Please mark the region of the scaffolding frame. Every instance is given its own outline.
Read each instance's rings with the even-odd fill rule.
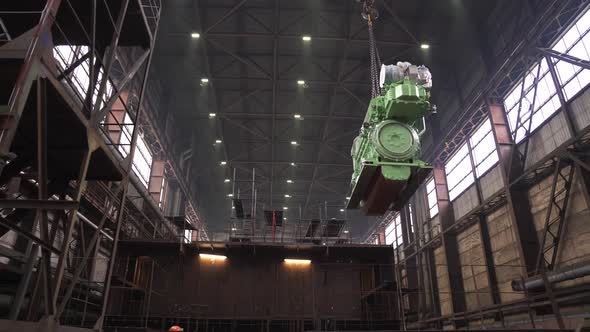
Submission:
[[[168,219],[133,170],[139,135],[143,136],[154,157],[164,161],[164,174],[178,186],[187,201],[182,211],[190,226],[199,230],[199,240],[208,239],[207,231],[196,210],[194,199],[184,178],[177,177],[180,167],[167,148],[171,143],[156,133],[161,132],[146,100],[148,75],[159,25],[161,5],[160,0],[126,0],[119,2],[96,0],[83,4],[67,0],[47,0],[25,6],[15,2],[0,5],[0,60],[18,69],[13,78],[8,75],[2,80],[3,88],[9,91],[9,99],[0,101],[0,180],[3,185],[0,195],[2,236],[8,234],[16,239],[14,249],[2,245],[2,257],[18,267],[15,271],[19,278],[8,318],[36,321],[45,328],[61,324],[102,329],[112,286],[114,266],[119,240],[132,238],[178,240],[183,230]],[[22,131],[33,130],[33,141],[23,140]],[[103,279],[96,282],[97,272]],[[126,115],[132,121],[123,121]]]

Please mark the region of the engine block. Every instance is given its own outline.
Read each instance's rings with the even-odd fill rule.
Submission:
[[[383,214],[392,203],[408,194],[408,185],[410,180],[422,182],[424,172],[419,170],[432,168],[428,164],[420,160],[420,137],[425,131],[425,117],[432,109],[430,102],[431,74],[426,66],[416,66],[406,62],[399,62],[395,65],[383,65],[380,74],[381,94],[371,100],[360,133],[354,140],[351,152],[354,169],[351,184],[353,189],[347,208],[361,207],[366,214]]]

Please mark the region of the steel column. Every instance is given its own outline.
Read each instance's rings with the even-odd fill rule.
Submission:
[[[485,215],[481,214],[478,217],[478,222],[480,230],[479,234],[482,245],[483,253],[486,266],[486,271],[488,279],[488,284],[490,288],[492,300],[495,305],[501,303],[500,295],[497,280],[492,247],[491,245],[488,227]],[[468,154],[472,170],[477,176],[476,166],[473,154],[473,148],[471,144],[471,140],[467,138],[466,142],[469,152]],[[480,179],[476,177],[475,182],[475,186],[478,199],[478,204],[482,204],[484,201]],[[472,274],[475,281],[475,275]],[[498,318],[502,320],[504,318],[500,317]],[[475,289],[476,293],[479,290]]]
[[[421,290],[417,282],[418,280],[418,270],[417,257],[413,256],[412,258],[406,260],[402,266],[400,263],[400,268],[405,268],[407,281],[406,286],[406,295],[408,295],[409,308],[418,308],[419,298]],[[415,248],[410,244],[415,240],[412,231],[410,212],[407,204],[400,210],[401,229],[403,241],[402,248],[397,248],[397,250],[404,250],[404,258],[416,252]]]
[[[104,62],[104,71],[97,94],[96,101],[94,107],[94,111],[100,110],[103,102],[103,97],[106,87],[106,85],[110,78],[110,73],[112,65],[115,59],[116,53],[116,49],[118,45],[120,35],[127,11],[130,0],[123,0],[118,14],[116,23],[110,45],[108,51],[108,56]]]
[[[64,238],[62,244],[61,251],[62,253],[59,258],[55,273],[54,288],[55,292],[52,299],[54,308],[56,307],[62,284],[63,278],[65,271],[65,262],[67,261],[70,243],[73,237],[73,232],[79,217],[77,217],[78,208],[76,207],[69,211],[67,226],[64,230]],[[86,177],[94,148],[94,144],[89,137],[88,146],[88,150],[84,152],[84,155],[77,180],[76,188],[72,196],[75,201],[79,201],[82,197],[82,195],[86,187]]]
[[[74,200],[60,200],[38,199],[0,199],[0,209],[30,209],[53,210],[68,210],[77,209],[79,205],[79,202]]]
[[[37,162],[38,200],[48,200],[47,185],[47,101],[46,80],[43,78],[38,78],[36,83],[37,91]],[[42,257],[44,276],[44,289],[45,311],[47,315],[52,316],[55,311],[55,305],[53,302],[53,293],[51,277],[51,251],[43,247],[42,252]],[[41,208],[37,208],[37,217],[41,232],[41,238],[44,242],[49,240],[47,211]],[[48,243],[53,247],[53,242]]]
[[[39,252],[39,244],[32,244],[26,263],[23,270],[24,272],[23,276],[20,281],[16,293],[12,302],[10,306],[10,311],[7,319],[13,320],[17,320],[26,294],[28,289],[33,270],[35,263],[39,260],[37,259]]]
[[[548,48],[537,48],[538,51],[545,55],[571,64],[586,69],[590,70],[590,61],[583,59],[567,54],[562,53]]]
[[[545,56],[550,74],[556,89],[557,94],[560,101],[562,111],[569,131],[570,137],[576,137],[577,133],[571,113],[569,104],[568,104],[563,90],[560,83],[558,75],[553,62],[550,56]]]
[[[110,258],[105,281],[104,295],[102,301],[101,313],[95,325],[95,329],[102,331],[110,294],[112,276],[117,253],[119,239],[120,237],[121,224],[123,223],[124,211],[128,191],[128,187],[132,170],[132,163],[137,143],[137,139],[139,135],[139,126],[135,125],[133,130],[130,149],[127,158],[127,163],[126,168],[127,174],[122,183],[123,189],[120,206],[117,217],[115,234]],[[160,13],[158,13],[158,18],[156,24],[156,28],[153,37],[150,42],[150,51],[142,80],[138,101],[138,108],[135,121],[138,125],[144,110],[143,101],[145,95],[148,75],[153,55],[158,29]]]
[[[538,254],[536,269],[536,273],[544,273],[553,269],[556,262],[559,246],[562,239],[564,229],[566,222],[566,215],[574,173],[574,169],[573,165],[564,165],[562,160],[559,158],[555,165],[549,197],[549,204],[546,212],[543,233]],[[562,180],[562,185],[558,190],[558,183]],[[566,168],[568,168],[565,175]]]
[[[523,273],[533,272],[536,266],[537,254],[539,250],[539,245],[533,218],[527,192],[522,188],[510,185],[513,181],[521,176],[524,171],[524,166],[517,150],[517,146],[512,139],[511,133],[506,115],[502,106],[491,103],[487,105],[489,112],[489,117],[492,123],[492,131],[494,136],[499,157],[499,163],[505,188],[510,217],[510,222],[514,228],[521,260],[525,267]]]
[[[447,264],[447,273],[449,280],[449,288],[452,303],[453,313],[463,312],[466,309],[464,289],[462,281],[461,264],[459,258],[459,253],[456,235],[445,230],[454,225],[455,219],[452,204],[449,198],[448,193],[447,181],[444,167],[436,165],[433,170],[439,213],[439,217],[442,235],[442,244]],[[457,327],[465,326],[465,321],[456,320],[452,322]]]

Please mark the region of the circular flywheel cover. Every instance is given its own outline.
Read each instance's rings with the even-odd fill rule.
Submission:
[[[418,152],[419,148],[419,138],[417,133],[414,128],[404,123],[392,120],[385,120],[378,124],[372,132],[371,139],[373,145],[380,156],[391,160],[398,161],[408,160],[414,158]]]

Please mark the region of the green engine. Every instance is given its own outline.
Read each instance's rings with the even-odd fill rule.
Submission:
[[[432,109],[429,99],[432,84],[430,71],[426,67],[412,65],[406,62],[399,62],[395,65],[382,65],[380,76],[381,94],[371,100],[359,135],[355,138],[351,152],[354,170],[351,183],[353,188],[348,208],[364,207],[370,198],[370,192],[375,184],[375,173],[379,170],[383,181],[395,184],[383,187],[385,192],[376,193],[381,197],[372,199],[381,199],[385,196],[391,196],[394,201],[405,188],[417,169],[430,169],[429,165],[418,159],[420,154],[420,137],[425,129],[425,122],[424,118]],[[380,214],[383,209],[382,205],[377,210],[369,208],[369,212]]]

